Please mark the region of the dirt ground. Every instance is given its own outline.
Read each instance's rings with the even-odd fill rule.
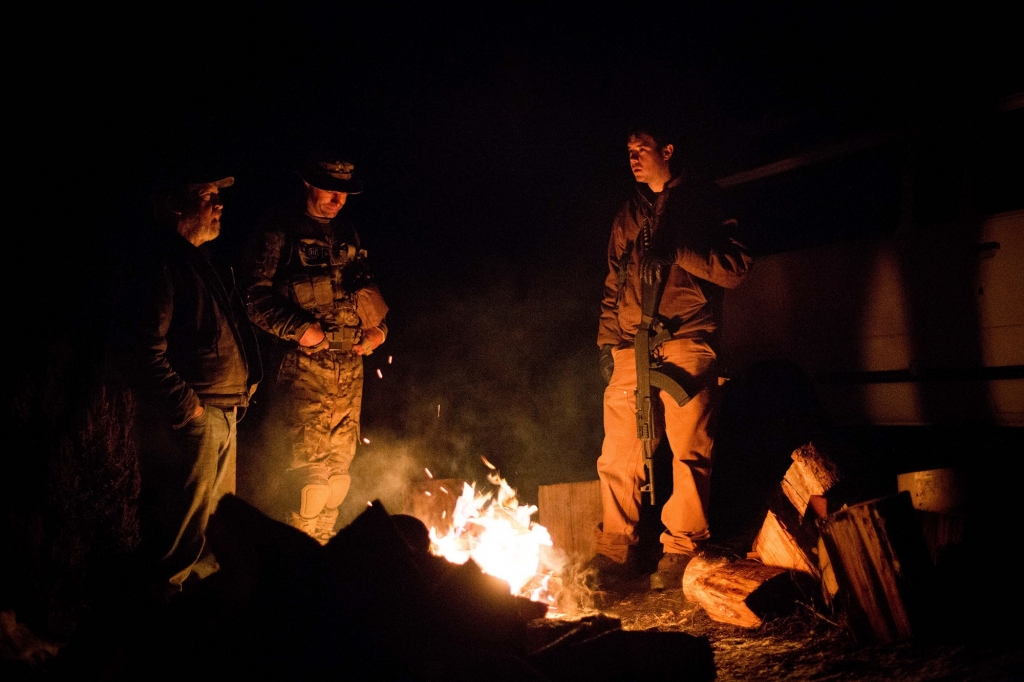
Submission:
[[[747,629],[712,621],[701,607],[686,600],[681,589],[655,593],[647,589],[646,578],[642,578],[605,597],[600,612],[620,618],[625,630],[679,631],[708,638],[712,646],[719,680],[726,682],[744,680],[923,682],[927,680],[971,681],[1024,680],[1024,648],[1019,627],[1012,632],[1004,628],[986,628],[984,632],[972,632],[970,626],[927,642],[912,641],[870,646],[858,646],[845,626],[841,615],[822,613],[813,606],[800,604],[792,614],[766,622],[758,628]]]

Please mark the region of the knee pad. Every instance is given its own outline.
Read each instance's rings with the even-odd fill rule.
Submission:
[[[318,516],[323,509],[330,496],[330,486],[324,483],[315,482],[311,482],[303,486],[300,492],[300,507],[299,512],[301,516],[306,519],[312,519]]]
[[[329,486],[329,495],[325,502],[325,507],[331,509],[336,508],[342,503],[346,496],[351,484],[351,477],[347,474],[333,474],[328,478]]]

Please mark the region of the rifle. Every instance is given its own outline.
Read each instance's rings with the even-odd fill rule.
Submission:
[[[677,379],[669,375],[670,368],[651,358],[651,352],[671,337],[671,333],[656,314],[667,276],[654,277],[650,283],[641,281],[641,301],[642,313],[641,322],[634,341],[636,368],[637,372],[636,405],[637,437],[641,441],[644,464],[648,474],[647,484],[640,488],[641,492],[649,492],[651,505],[655,504],[654,472],[652,443],[654,432],[651,395],[651,386],[669,393],[681,407],[689,402],[696,393],[689,394]]]

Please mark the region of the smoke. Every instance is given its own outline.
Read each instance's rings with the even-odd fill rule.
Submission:
[[[413,316],[396,319],[387,343],[367,360],[367,384],[364,394],[364,433],[373,440],[375,431],[386,430],[405,443],[409,454],[439,477],[481,481],[487,473],[479,458],[491,461],[524,501],[535,503],[538,485],[596,478],[595,463],[602,439],[601,402],[603,387],[597,370],[596,335],[599,287],[583,293],[573,273],[541,272],[527,278],[508,272],[501,276],[501,265],[494,264],[479,288],[461,282],[459,288],[442,288]]]
[[[342,528],[365,510],[368,502],[379,500],[390,514],[401,513],[407,508],[409,486],[413,481],[427,478],[424,468],[413,454],[411,445],[389,436],[378,436],[361,448],[350,469],[352,484],[347,497],[339,510],[339,521]]]

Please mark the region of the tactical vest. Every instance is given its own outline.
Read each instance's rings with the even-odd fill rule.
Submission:
[[[356,291],[368,281],[368,272],[365,265],[366,252],[357,247],[354,232],[347,240],[341,231],[332,226],[332,231],[319,237],[307,237],[288,233],[282,251],[274,286],[277,290],[302,308],[313,312],[321,323],[332,350],[349,350],[361,340],[361,324],[356,305]]]

